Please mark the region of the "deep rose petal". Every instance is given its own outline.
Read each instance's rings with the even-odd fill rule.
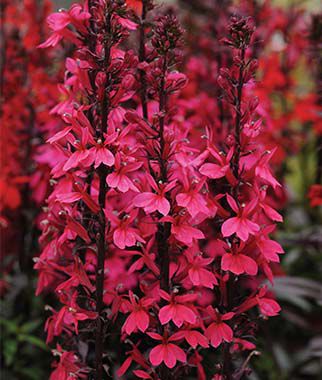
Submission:
[[[226,237],[230,236],[236,232],[239,224],[237,216],[226,220],[223,224],[221,229],[222,233],[223,236]]]
[[[126,244],[126,230],[122,229],[123,228],[119,228],[115,230],[113,234],[113,239],[114,243],[118,248],[123,249],[125,248]]]
[[[155,196],[157,195],[150,192],[144,192],[140,194],[139,194],[134,198],[133,203],[136,207],[145,207],[147,206],[155,203]],[[155,208],[154,208],[155,210],[157,209]]]
[[[167,305],[163,307],[162,307],[159,312],[158,316],[161,323],[163,325],[169,322],[172,318],[173,314],[172,305]]]
[[[258,303],[261,313],[266,316],[276,316],[279,312],[281,309],[280,305],[274,300],[273,299],[265,298],[260,298],[258,301]]]
[[[117,188],[121,178],[120,174],[115,172],[116,173],[112,173],[107,176],[106,181],[109,186],[113,188]]]
[[[246,273],[250,275],[254,275],[257,274],[257,270],[258,268],[256,262],[251,258],[245,255],[241,254],[231,254],[227,253],[222,256],[221,267],[223,270],[228,271],[228,270],[237,275],[239,275],[243,273]]]
[[[174,323],[178,326],[176,327],[181,327],[183,322],[184,321],[192,324],[195,323],[196,319],[196,315],[195,314],[188,306],[182,305],[177,304],[176,306],[175,304],[175,315],[173,318]]]
[[[168,350],[169,354],[171,354],[177,360],[182,362],[185,363],[187,359],[186,360],[186,355],[184,351],[181,348],[174,344],[170,343],[168,345]],[[169,368],[171,368],[170,366]]]
[[[123,326],[123,328],[128,335],[130,335],[134,330],[135,332],[136,326],[136,318],[134,313],[131,313],[126,320]]]
[[[114,165],[115,161],[113,154],[107,149],[103,147],[102,148],[96,149],[95,162],[94,167],[96,168],[102,163],[109,167]]]
[[[225,167],[221,167],[220,165],[209,163],[205,163],[207,164],[202,165],[199,170],[201,174],[206,176],[209,178],[214,179],[218,179],[224,177],[227,170],[227,168]]]
[[[163,359],[165,364],[168,368],[173,368],[176,364],[177,358],[176,360],[175,350],[172,348],[177,346],[171,343],[170,344],[164,345],[164,355]]]
[[[166,198],[162,197],[158,197],[157,204],[157,208],[156,208],[159,212],[165,216],[168,215],[168,214],[170,210],[170,204],[168,200]]]
[[[155,347],[150,351],[149,358],[152,365],[157,366],[161,364],[161,363],[164,359],[164,345],[160,344]]]
[[[145,332],[147,329],[149,325],[149,316],[144,310],[140,310],[135,313],[136,322],[137,326],[140,331]]]

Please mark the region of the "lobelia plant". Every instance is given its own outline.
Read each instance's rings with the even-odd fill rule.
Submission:
[[[42,223],[42,252],[35,265],[39,273],[37,293],[53,292],[61,305],[56,308],[47,306],[51,313],[46,325],[48,343],[60,338],[54,353],[58,358],[50,380],[72,379],[136,378],[169,380],[183,378],[241,379],[248,371],[248,362],[255,352],[256,323],[259,318],[277,315],[281,308],[262,284],[265,278],[273,282],[272,263],[278,262],[283,249],[270,236],[281,217],[272,207],[268,192],[274,193],[280,186],[268,165],[274,151],[268,151],[260,137],[262,124],[256,112],[258,103],[250,88],[258,64],[250,55],[254,27],[250,18],[232,17],[223,43],[232,53],[232,65],[221,68],[214,93],[222,92],[219,109],[227,115],[206,126],[197,118],[184,118],[188,106],[180,96],[187,83],[187,76],[180,71],[183,32],[174,13],[154,17],[151,1],[89,0],[48,16],[48,23],[53,33],[40,47],[56,46],[62,39],[75,45],[75,53],[66,59],[65,85],[60,89],[66,96],[52,111],[61,116],[66,126],[47,141],[59,152],[51,173],[53,189],[48,199],[48,211]],[[138,55],[128,47],[138,34]],[[200,102],[191,100],[192,113],[199,113]],[[218,139],[217,128],[222,128],[223,139]],[[242,361],[247,349],[252,352]]]
[[[65,335],[70,354],[66,356],[59,345],[56,352],[59,356],[59,361],[51,379],[59,379],[65,376],[103,378],[103,345],[107,332],[107,317],[104,308],[103,297],[109,297],[109,291],[103,282],[108,279],[107,270],[114,276],[114,270],[118,265],[117,257],[109,246],[113,240],[111,229],[112,222],[107,219],[109,208],[105,198],[118,196],[112,188],[120,186],[119,176],[127,158],[129,164],[135,165],[135,150],[130,151],[131,140],[129,128],[121,128],[124,112],[122,105],[133,95],[134,77],[130,74],[137,60],[132,53],[121,50],[119,44],[127,35],[127,29],[133,29],[137,26],[127,18],[127,11],[122,1],[89,1],[83,5],[73,4],[68,12],[63,10],[48,17],[48,23],[53,32],[47,41],[39,46],[43,48],[56,45],[64,38],[76,45],[75,55],[66,59],[66,72],[64,92],[68,96],[55,109],[68,125],[49,140],[62,154],[52,172],[55,187],[48,200],[48,214],[43,223],[44,228],[41,241],[44,248],[35,266],[40,272],[37,292],[53,288],[63,306],[59,311],[51,310],[53,314],[47,321],[48,342],[58,335]],[[78,328],[79,321],[89,321],[81,331],[89,342],[95,341],[95,359],[84,357],[84,364],[71,353],[79,351]],[[136,188],[123,172],[121,177]],[[114,292],[114,286],[109,283],[110,291]],[[104,304],[110,304],[108,299]]]

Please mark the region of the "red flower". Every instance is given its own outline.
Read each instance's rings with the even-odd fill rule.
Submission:
[[[162,219],[163,222],[168,221],[172,223],[171,232],[177,240],[189,246],[191,246],[195,240],[204,239],[205,237],[202,231],[197,228],[192,226],[188,215],[180,216],[180,215],[174,218],[168,216]]]
[[[59,356],[59,362],[55,364],[56,368],[51,374],[49,380],[72,380],[76,378],[81,379],[86,379],[87,377],[86,373],[87,371],[83,369],[79,359],[74,352],[63,351],[60,345],[57,345],[57,349],[53,351],[54,355]]]
[[[198,331],[194,330],[182,330],[182,331],[184,334],[185,339],[188,343],[189,345],[195,349],[199,345],[204,348],[208,348],[209,346],[208,339],[202,334]]]
[[[146,247],[142,247],[142,252],[138,251],[133,251],[133,250],[126,252],[130,255],[137,255],[140,257],[130,266],[129,271],[129,273],[133,273],[134,271],[141,270],[145,265],[155,276],[159,276],[160,272],[158,267],[155,262],[155,255],[154,253],[150,253],[150,250],[154,243],[154,239],[152,239],[147,243]]]
[[[183,336],[182,332],[176,333],[169,337],[168,338],[167,334],[163,337],[156,333],[148,332],[147,334],[152,338],[156,340],[162,341],[162,343],[156,346],[150,351],[149,358],[152,365],[157,366],[163,362],[169,368],[173,368],[176,364],[177,360],[184,363],[186,362],[186,355],[184,351],[179,347],[171,342],[182,340]]]
[[[68,39],[77,44],[79,42],[73,33],[66,27],[70,24],[73,24],[79,30],[84,33],[86,33],[86,21],[90,19],[91,15],[87,12],[83,10],[82,6],[79,4],[73,4],[69,11],[62,10],[61,12],[53,13],[47,17],[47,22],[51,30],[52,29],[54,33],[43,43],[39,47],[43,48],[52,46],[56,46],[63,38]]]
[[[236,250],[233,246],[233,253],[225,253],[222,257],[221,264],[221,268],[226,271],[229,271],[237,275],[245,273],[249,275],[253,275],[253,276],[257,274],[258,268],[256,261],[250,257],[244,254],[240,253],[244,246],[242,243]]]
[[[171,319],[177,327],[181,327],[184,322],[190,323],[191,324],[195,323],[196,319],[196,315],[193,310],[188,306],[184,303],[190,303],[196,299],[196,294],[188,294],[180,296],[173,295],[171,296],[163,290],[160,290],[160,294],[163,299],[167,300],[170,304],[165,306],[160,309],[159,314],[159,319],[162,325],[167,324]]]
[[[120,219],[112,212],[105,210],[106,215],[111,222],[114,228],[113,237],[113,241],[116,246],[121,249],[125,249],[125,247],[130,247],[135,246],[137,241],[144,243],[145,241],[139,234],[139,230],[131,226],[134,220],[137,216],[138,212],[137,210],[132,210],[129,214],[125,213],[122,213],[122,218]]]
[[[215,321],[209,325],[206,330],[205,335],[210,341],[213,347],[217,348],[223,341],[228,342],[232,342],[233,338],[233,332],[231,327],[227,324],[222,321],[230,320],[234,315],[233,311],[222,315],[220,314],[210,306],[208,306],[207,311],[211,317]]]
[[[128,356],[124,362],[118,370],[117,373],[118,376],[123,376],[126,372],[130,366],[133,361],[137,363],[143,368],[147,370],[151,367],[138,348],[138,345],[133,345],[132,343],[132,350],[131,350],[125,353],[128,355]]]
[[[200,189],[204,186],[205,180],[201,181],[195,181],[196,185],[191,187],[185,180],[185,192],[180,193],[176,196],[176,200],[178,205],[186,208],[192,217],[194,217],[199,213],[203,213],[207,215],[210,213],[207,207],[206,201],[203,196],[199,193]]]
[[[69,290],[73,288],[77,288],[80,284],[81,285],[86,289],[84,290],[92,292],[96,289],[95,288],[91,283],[89,279],[87,274],[84,269],[83,264],[78,257],[75,257],[74,262],[72,266],[68,268],[64,268],[64,270],[70,277],[67,281],[61,282],[59,286],[56,289],[56,291]]]
[[[138,16],[141,16],[142,12],[143,4],[142,5],[142,0],[126,0],[126,2],[127,6],[133,10]]]
[[[316,207],[320,205],[322,205],[322,185],[316,184],[311,186],[309,192],[308,196],[310,200],[310,203],[311,207]]]
[[[279,255],[284,253],[284,251],[282,247],[278,242],[273,240],[268,237],[268,233],[272,232],[274,230],[274,226],[268,226],[261,231],[261,234],[255,237],[256,244],[262,254],[268,262],[272,261],[273,262],[280,262]]]
[[[278,186],[281,186],[278,181],[274,178],[269,167],[268,163],[271,159],[275,152],[277,148],[275,148],[271,151],[266,151],[259,160],[256,164],[255,170],[255,174],[266,182],[275,188]]]
[[[153,304],[154,300],[144,297],[138,300],[131,290],[129,293],[130,303],[128,307],[131,312],[127,318],[122,328],[122,330],[126,332],[129,335],[138,329],[142,332],[146,331],[149,325],[149,315],[147,311],[146,312],[147,308]]]
[[[281,308],[277,302],[273,298],[266,297],[267,291],[267,286],[259,288],[258,294],[252,295],[247,298],[241,305],[234,309],[237,313],[241,313],[246,311],[252,308],[257,305],[264,316],[268,317],[272,316],[276,316],[280,312]]]
[[[259,292],[256,298],[260,311],[264,316],[268,317],[277,316],[281,309],[280,305],[273,299],[264,296],[267,294],[267,287],[262,287]]]
[[[147,177],[148,181],[155,193],[149,192],[144,192],[138,195],[134,198],[133,203],[136,207],[143,207],[146,213],[151,213],[155,211],[158,211],[165,216],[169,213],[170,209],[170,204],[165,195],[167,191],[168,193],[175,185],[177,181],[173,181],[165,185],[162,184],[158,187],[153,178],[149,174]]]
[[[230,162],[233,155],[234,150],[230,149],[226,157],[225,155],[219,153],[214,147],[208,147],[208,149],[213,156],[219,164],[207,163],[203,164],[200,168],[200,173],[212,179],[218,179],[226,176],[227,172],[230,172]],[[232,176],[231,172],[230,175]]]
[[[214,285],[218,284],[216,277],[211,271],[206,269],[207,266],[213,262],[213,258],[204,258],[199,254],[195,255],[187,249],[186,256],[188,260],[188,272],[189,278],[194,286],[202,286],[213,289]]]
[[[134,185],[133,180],[129,178],[128,173],[134,172],[142,166],[142,162],[132,163],[121,159],[121,156],[118,152],[115,157],[115,171],[108,175],[106,180],[108,185],[112,188],[117,189],[123,193],[128,192],[126,191],[132,190],[139,193],[139,189]]]
[[[241,208],[238,207],[236,201],[227,193],[227,200],[230,206],[237,215],[238,216],[227,219],[222,226],[222,233],[224,237],[230,236],[235,233],[241,240],[246,241],[250,234],[256,234],[260,229],[259,225],[249,219],[249,218],[254,211],[258,203],[256,199],[253,200],[246,205],[242,205]]]

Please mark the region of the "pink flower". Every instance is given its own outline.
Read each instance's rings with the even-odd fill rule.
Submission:
[[[104,143],[101,139],[98,139],[96,143],[94,143],[95,147],[96,148],[93,148],[95,160],[94,161],[94,168],[98,168],[101,164],[105,164],[106,166],[110,167],[114,165],[115,161],[114,155],[112,153],[107,147],[108,146],[116,139],[117,135],[115,132],[114,134],[110,135],[105,135]]]
[[[140,370],[133,370],[133,374],[139,378],[145,379],[149,379],[153,380],[152,376],[148,373],[146,371]]]
[[[71,276],[70,277],[67,281],[61,282],[59,286],[56,289],[56,291],[69,290],[73,288],[77,288],[80,284],[81,285],[83,286],[86,291],[92,292],[96,289],[95,288],[91,283],[81,261],[77,256],[76,258],[75,256],[73,265],[69,268],[66,268],[65,271],[67,273]]]
[[[256,237],[255,241],[257,246],[262,254],[268,262],[272,261],[273,262],[280,262],[279,255],[284,253],[284,251],[281,245],[277,242],[269,238],[267,234],[273,231],[274,230],[274,226],[270,227],[270,225],[262,230],[260,235]]]
[[[210,163],[206,163],[201,166],[199,170],[201,174],[206,176],[209,178],[213,179],[217,179],[221,178],[225,176],[227,172],[230,172],[230,162],[233,155],[234,150],[230,149],[227,155],[227,156],[220,154],[216,149],[209,147],[208,148],[210,152],[214,157],[218,163],[219,164]]]
[[[166,335],[163,337],[156,333],[148,332],[147,334],[152,338],[156,340],[162,341],[162,343],[156,346],[150,351],[149,358],[152,365],[157,366],[163,362],[169,368],[175,367],[177,361],[185,363],[186,361],[186,355],[184,351],[179,347],[171,342],[183,339],[183,335],[181,332],[173,334],[172,336],[168,337]]]
[[[228,194],[226,196],[229,204],[232,209],[238,216],[230,218],[223,223],[222,228],[222,233],[224,237],[230,236],[235,233],[242,241],[246,241],[250,234],[256,234],[260,229],[259,225],[249,219],[249,217],[254,211],[258,203],[256,199],[255,199],[250,202],[246,206],[242,205],[241,209],[237,205],[236,201]]]
[[[222,270],[229,271],[237,275],[245,273],[251,275],[256,275],[258,268],[256,261],[250,257],[246,255],[241,253],[233,247],[233,253],[226,253],[222,256],[221,265]],[[243,248],[243,244],[239,248],[239,250]]]
[[[209,347],[208,340],[205,336],[198,331],[194,330],[182,330],[182,331],[184,334],[185,339],[189,345],[195,349],[196,349],[198,345],[199,345],[204,348],[208,348]]]
[[[137,192],[140,190],[134,185],[133,180],[130,179],[127,174],[134,172],[142,166],[142,162],[138,162],[130,163],[125,160],[121,158],[121,156],[118,152],[115,157],[115,171],[107,176],[107,184],[112,188],[117,188],[120,192],[125,193],[130,190]]]
[[[172,223],[171,230],[171,234],[179,241],[189,246],[191,246],[195,240],[204,239],[205,237],[202,231],[197,228],[192,226],[189,220],[187,215],[183,216],[178,215],[174,218],[168,216],[162,219],[162,221],[168,221]]]
[[[82,225],[72,218],[67,215],[66,217],[68,221],[65,228],[65,231],[70,231],[74,233],[75,235],[80,237],[87,243],[91,242],[88,234],[86,230]]]
[[[255,187],[255,190],[259,198],[259,205],[262,209],[267,217],[271,220],[273,221],[282,222],[283,218],[276,210],[266,203],[266,193],[267,189],[266,188],[264,188],[268,186],[264,186],[260,190]]]
[[[196,322],[196,315],[193,310],[188,306],[184,304],[194,301],[196,298],[196,294],[188,294],[180,296],[180,295],[176,296],[174,295],[170,296],[169,294],[162,290],[160,290],[161,297],[169,302],[169,304],[161,308],[159,312],[159,319],[162,325],[167,324],[171,319],[177,327],[181,327],[185,321],[186,322],[192,324]]]
[[[238,338],[234,338],[232,350],[238,352],[242,350],[252,350],[256,349],[256,345],[244,339]]]
[[[128,256],[129,255],[139,256],[130,267],[129,269],[129,273],[132,273],[136,271],[141,270],[145,265],[155,276],[159,276],[160,272],[159,268],[158,267],[155,262],[156,255],[154,253],[150,253],[150,251],[154,243],[154,239],[150,239],[148,243],[147,242],[146,247],[142,246],[142,252],[134,250],[128,251],[127,252]]]
[[[258,304],[261,314],[262,314],[269,317],[278,315],[281,309],[280,305],[274,300],[269,298],[265,298],[263,297],[258,299]]]
[[[100,209],[99,205],[98,205],[86,191],[86,189],[82,188],[79,184],[75,182],[74,185],[75,191],[69,192],[62,192],[57,194],[56,197],[59,202],[69,204],[82,200],[89,208],[89,209],[95,213],[97,213]]]
[[[145,297],[138,300],[131,290],[129,293],[130,303],[128,307],[131,312],[127,318],[122,328],[122,330],[126,332],[129,335],[135,331],[140,330],[141,332],[145,332],[149,325],[149,315],[146,309],[153,304],[154,300]]]
[[[167,74],[166,78],[166,82],[165,86],[167,90],[168,93],[172,93],[179,90],[180,89],[184,88],[188,81],[188,80],[185,74],[174,71]]]
[[[218,284],[216,277],[212,272],[206,269],[207,266],[213,262],[213,258],[203,258],[200,254],[194,255],[188,249],[186,252],[186,256],[188,260],[188,274],[189,278],[194,286],[203,286],[208,288],[213,289],[214,285]]]
[[[149,192],[144,192],[136,196],[133,201],[134,206],[143,208],[147,214],[156,211],[158,211],[165,216],[169,214],[170,208],[170,204],[165,194],[172,189],[175,185],[176,181],[173,181],[165,185],[162,184],[158,187],[153,178],[149,174],[147,177],[148,181],[155,193]]]
[[[171,233],[175,236],[177,240],[189,246],[193,243],[193,241],[201,239],[204,239],[205,237],[202,231],[188,224],[176,224],[178,225],[173,224],[171,228]]]
[[[267,287],[262,287],[259,291],[258,295],[256,297],[257,302],[261,313],[262,314],[267,317],[277,316],[281,309],[280,305],[273,299],[264,296],[267,294]]]
[[[145,241],[139,234],[139,230],[131,226],[131,225],[137,216],[138,212],[137,210],[132,210],[129,214],[125,213],[122,213],[122,217],[120,220],[114,213],[109,211],[110,210],[105,210],[105,214],[112,224],[114,228],[113,237],[113,241],[116,246],[121,249],[125,249],[125,247],[130,247],[135,246],[137,241],[144,243]]]
[[[132,363],[133,361],[137,363],[143,368],[147,370],[151,367],[150,365],[142,354],[138,348],[138,345],[136,345],[132,344],[132,350],[131,350],[125,353],[128,355],[128,356],[124,362],[121,366],[117,371],[117,376],[123,376],[126,372]]]
[[[274,178],[272,174],[268,164],[275,152],[277,148],[275,148],[271,151],[266,151],[259,160],[256,164],[255,171],[256,176],[260,177],[262,179],[267,183],[269,184],[274,188],[278,187],[276,186],[281,186],[279,182]]]
[[[63,351],[60,345],[57,345],[57,349],[53,351],[55,355],[59,357],[59,361],[55,363],[55,370],[51,374],[49,380],[71,380],[72,378],[85,379],[87,378],[86,371],[87,370],[83,369],[79,359],[74,352]]]
[[[180,193],[176,196],[176,200],[178,205],[186,208],[191,216],[194,217],[199,213],[203,213],[207,215],[209,214],[209,212],[205,198],[199,192],[203,186],[205,182],[205,180],[198,182],[196,186],[192,186],[185,181],[185,192]]]
[[[68,24],[73,24],[77,29],[83,33],[87,33],[86,27],[86,23],[91,17],[90,13],[84,11],[80,4],[73,4],[68,12],[64,10],[60,12],[53,13],[47,17],[47,22],[49,26],[53,33],[46,41],[38,47],[43,48],[53,46],[55,46],[64,38],[68,39],[77,45],[79,42],[77,38],[77,35],[67,28]]]
[[[252,308],[257,304],[263,316],[269,317],[278,315],[281,309],[280,305],[272,298],[266,297],[267,291],[267,286],[265,286],[260,288],[258,294],[254,294],[250,296],[238,307],[234,309],[237,313],[242,313]]]
[[[73,293],[70,300],[69,297],[63,296],[63,301],[67,303],[67,305],[63,306],[58,313],[55,313],[52,317],[47,320],[46,325],[46,329],[48,332],[48,337],[47,341],[51,340],[53,336],[57,336],[61,334],[63,330],[69,331],[72,327],[78,335],[78,322],[90,319],[94,321],[97,317],[97,313],[93,311],[86,310],[81,308],[77,305],[76,300],[77,294]]]
[[[78,167],[81,164],[89,168],[94,161],[95,157],[92,150],[87,147],[88,144],[95,144],[94,140],[92,136],[87,127],[81,129],[81,139],[79,140],[74,137],[74,135],[70,134],[67,135],[66,138],[69,142],[76,150],[72,153],[71,153],[63,168],[64,172],[74,168]]]
[[[208,306],[207,311],[214,321],[214,322],[209,325],[206,330],[205,335],[210,341],[213,347],[217,348],[222,342],[232,342],[233,338],[233,332],[231,327],[227,324],[222,321],[230,320],[234,315],[233,311],[222,315],[220,314],[210,306]]]

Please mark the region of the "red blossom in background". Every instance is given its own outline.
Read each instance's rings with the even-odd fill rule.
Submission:
[[[49,191],[50,170],[53,165],[53,150],[44,144],[47,137],[60,127],[60,123],[55,116],[49,114],[50,109],[57,100],[57,82],[62,76],[61,70],[62,66],[60,61],[53,65],[54,54],[50,53],[42,54],[36,48],[41,38],[47,31],[45,24],[45,20],[50,10],[51,5],[49,1],[44,1],[39,5],[36,0],[24,1],[4,1],[1,5],[1,92],[0,111],[1,123],[0,146],[0,218],[1,250],[1,276],[16,270],[15,266],[18,261],[21,271],[30,272],[32,267],[31,255],[33,242],[26,237],[38,229],[38,217],[42,212],[41,208]],[[57,58],[62,53],[58,51]]]

